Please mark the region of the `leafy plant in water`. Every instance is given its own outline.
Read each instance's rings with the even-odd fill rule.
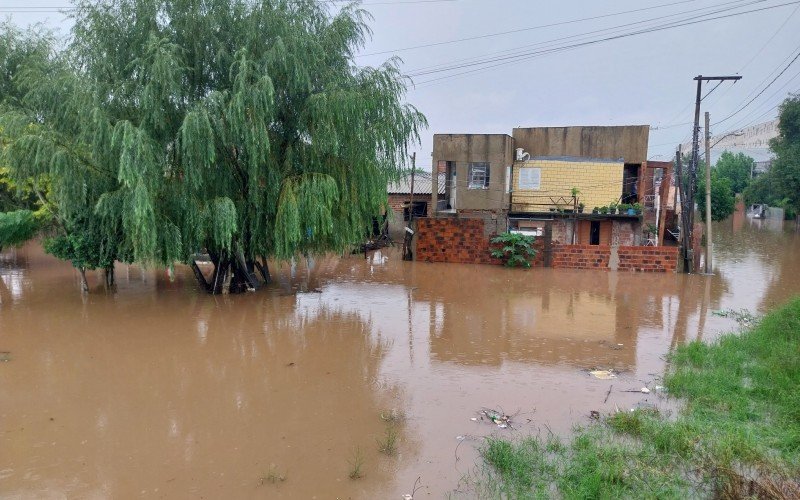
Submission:
[[[523,267],[527,268],[531,267],[530,260],[536,255],[536,251],[533,247],[534,237],[516,233],[505,233],[492,238],[491,243],[498,246],[491,251],[492,257],[504,259],[506,267]]]

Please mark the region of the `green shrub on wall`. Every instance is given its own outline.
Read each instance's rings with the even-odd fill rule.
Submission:
[[[491,240],[492,244],[498,246],[491,251],[492,257],[504,260],[504,264],[508,267],[523,267],[527,268],[531,267],[531,260],[536,256],[536,251],[533,247],[534,237],[516,233],[505,233],[495,237]]]

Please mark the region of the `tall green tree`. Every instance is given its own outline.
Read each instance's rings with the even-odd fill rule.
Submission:
[[[745,192],[745,198],[748,203],[763,203],[784,208],[788,215],[793,214],[796,218],[800,212],[800,96],[792,95],[783,102],[779,108],[778,136],[770,141],[770,148],[775,155],[772,165],[768,171],[756,178]]]
[[[749,184],[753,170],[755,166],[755,160],[752,158],[742,153],[734,154],[728,151],[724,151],[713,167],[717,175],[729,179],[734,193],[743,193]]]
[[[778,197],[784,206],[791,209],[795,214],[800,214],[800,96],[793,95],[782,103],[779,109],[779,135],[770,141],[770,148],[776,155],[768,174],[771,179],[771,183]]]
[[[711,216],[713,221],[720,221],[725,219],[733,213],[735,208],[735,198],[731,180],[728,178],[719,174],[716,169],[712,169],[711,180]],[[698,184],[696,196],[696,200],[699,212],[703,221],[706,221],[706,187],[705,170],[698,173]]]
[[[73,231],[90,228],[79,235],[91,244],[52,245],[52,250],[73,261],[68,250],[107,248],[83,262],[103,266],[113,259],[160,265],[189,260],[198,251],[207,251],[217,265],[210,289],[217,292],[234,262],[233,288],[242,288],[258,257],[288,258],[299,252],[341,251],[362,238],[386,202],[385,184],[404,166],[408,149],[426,123],[420,112],[404,102],[408,81],[400,72],[395,58],[378,67],[358,67],[353,56],[369,35],[368,14],[353,3],[332,11],[331,4],[314,0],[113,0],[101,3],[83,0],[76,2],[70,48],[27,67],[19,79],[25,98],[0,116],[0,123],[12,139],[6,156],[16,177],[49,175],[64,238],[73,239]]]

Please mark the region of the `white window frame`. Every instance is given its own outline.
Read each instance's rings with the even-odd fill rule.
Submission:
[[[541,190],[541,167],[523,167],[519,169],[518,187],[519,190]]]
[[[490,164],[487,162],[472,162],[468,164],[468,174],[467,185],[468,189],[488,189],[490,181]]]

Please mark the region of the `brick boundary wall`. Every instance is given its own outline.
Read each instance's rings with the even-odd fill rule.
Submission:
[[[468,263],[477,264],[502,264],[501,260],[490,257],[490,241],[484,234],[484,221],[480,219],[436,218],[416,218],[417,229],[416,260],[430,262]]]
[[[623,271],[658,272],[675,272],[677,268],[679,251],[679,247],[626,246],[619,246],[618,251],[619,263],[618,270]]]
[[[608,270],[611,254],[611,247],[607,245],[579,245],[553,244],[552,263],[552,268],[589,269]]]
[[[416,222],[416,260],[426,262],[438,262],[500,265],[503,261],[491,257],[490,253],[491,247],[490,238],[484,235],[484,220],[463,218],[418,218]],[[678,261],[678,247],[622,246],[614,248],[607,245],[573,245],[552,243],[551,264],[553,268],[608,270],[612,265],[612,257],[615,252],[618,262],[617,267],[618,271],[663,272],[675,272]],[[539,237],[534,244],[537,254],[532,264],[536,268],[544,265],[544,241]]]

